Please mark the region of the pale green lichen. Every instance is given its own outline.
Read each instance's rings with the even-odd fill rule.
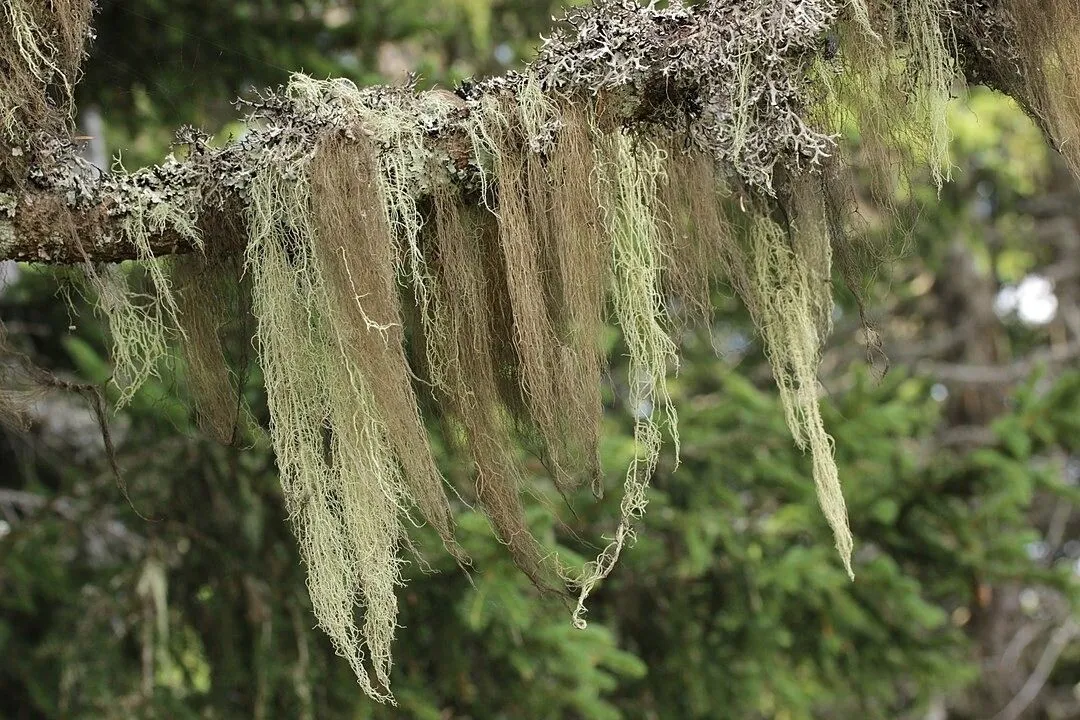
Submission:
[[[573,617],[574,624],[584,628],[585,602],[597,583],[610,574],[624,546],[634,541],[633,523],[646,511],[648,484],[658,462],[664,427],[671,433],[678,463],[677,414],[667,389],[666,374],[677,365],[676,347],[665,329],[661,276],[664,263],[660,222],[657,212],[657,184],[662,172],[663,152],[649,140],[637,140],[619,131],[605,137],[598,143],[598,173],[606,227],[612,242],[611,296],[617,322],[628,351],[629,406],[634,416],[635,453],[625,477],[623,496],[620,505],[620,520],[613,539],[575,582],[580,591]]]
[[[810,203],[796,206],[802,213],[787,231],[772,220],[764,208],[754,208],[744,220],[747,233],[747,250],[751,272],[750,296],[747,302],[760,333],[779,389],[787,423],[798,446],[810,452],[815,485],[820,505],[834,534],[836,545],[847,572],[853,577],[851,561],[853,542],[833,451],[833,440],[825,430],[819,403],[817,373],[822,345],[831,328],[832,302],[830,278],[831,252],[825,229],[824,210]]]
[[[950,29],[948,0],[900,0],[898,10],[905,19],[909,49],[909,72],[914,73],[910,99],[914,116],[925,128],[926,159],[939,190],[944,181],[951,179],[951,167],[948,151],[950,134],[947,117],[947,107],[951,97],[951,88],[955,73],[949,45],[953,42]]]
[[[387,89],[376,96],[358,89],[351,81],[344,79],[321,81],[302,74],[294,74],[289,84],[288,95],[315,114],[329,112],[352,118],[380,149],[378,156],[380,167],[378,178],[383,196],[386,220],[400,246],[399,251],[399,272],[409,280],[424,313],[430,304],[430,275],[419,243],[423,220],[416,200],[433,187],[431,175],[436,165],[426,144],[426,128],[445,125],[455,106],[439,94],[429,93],[418,95],[405,88],[397,90]]]
[[[54,58],[57,53],[57,49],[52,41],[49,29],[38,24],[32,12],[24,0],[8,0],[4,5],[3,11],[8,15],[7,22],[10,27],[15,47],[23,65],[33,78],[44,86],[54,74],[64,75]],[[70,89],[70,79],[61,78],[66,88]]]
[[[169,260],[156,258],[151,247],[151,238],[169,230],[200,248],[201,239],[192,214],[195,210],[188,204],[162,201],[154,204],[142,204],[131,207],[120,223],[122,235],[135,247],[139,262],[137,267],[145,273],[146,290],[132,290],[129,274],[135,267],[118,265],[96,268],[87,262],[87,278],[97,297],[97,308],[106,318],[112,340],[113,382],[119,391],[118,406],[125,406],[149,377],[160,377],[159,364],[168,353],[172,341],[183,338],[180,314],[168,270]]]
[[[347,332],[335,314],[316,243],[321,242],[312,221],[308,156],[301,148],[287,148],[268,158],[250,185],[248,267],[251,274],[261,360],[271,415],[271,433],[287,507],[308,569],[308,584],[317,620],[355,672],[365,692],[377,699],[390,702],[389,673],[397,609],[395,588],[400,582],[399,548],[405,537],[401,518],[408,514],[405,486],[369,383],[351,352]],[[356,605],[363,605],[363,623],[356,624]]]
[[[69,121],[74,109],[73,93],[84,53],[83,45],[88,35],[92,4],[83,0],[6,0],[0,6],[0,63],[6,68],[0,83],[0,136],[22,145],[31,134],[46,131],[58,132]]]

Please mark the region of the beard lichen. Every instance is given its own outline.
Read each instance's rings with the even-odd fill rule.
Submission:
[[[769,203],[761,199],[738,220],[744,225],[746,260],[750,276],[749,292],[743,297],[762,339],[778,388],[788,426],[798,446],[811,454],[813,476],[819,502],[833,532],[838,552],[850,577],[854,577],[851,561],[853,543],[833,452],[833,440],[825,430],[819,403],[817,371],[823,345],[832,323],[831,249],[827,233],[825,212],[820,195],[796,180],[780,207],[785,220],[778,222]]]
[[[952,11],[946,0],[875,0],[868,5],[868,16],[873,35],[864,31],[862,18],[841,14],[829,40],[836,44],[832,59],[818,58],[811,67],[810,113],[816,124],[835,134],[856,133],[859,155],[848,160],[865,165],[869,172],[869,187],[872,199],[890,212],[898,185],[902,190],[910,179],[910,172],[918,163],[927,166],[937,187],[950,177],[949,134],[946,111],[957,70],[953,57]]]
[[[583,159],[567,157],[565,144],[572,133],[578,133],[576,151],[588,150],[589,145],[581,140],[584,118],[576,118],[577,127],[563,126],[556,104],[541,93],[535,80],[528,79],[515,99],[494,96],[485,98],[475,116],[471,137],[492,160],[492,178],[499,190],[491,210],[497,218],[501,255],[505,263],[506,290],[512,316],[513,340],[527,420],[537,433],[545,461],[558,488],[565,493],[580,485],[585,474],[595,475],[598,435],[597,394],[581,390],[598,386],[599,363],[589,360],[589,350],[583,338],[560,333],[558,322],[563,312],[574,312],[578,319],[597,312],[595,299],[592,307],[582,307],[591,291],[573,287],[575,270],[593,274],[592,283],[600,279],[596,246],[583,253],[583,265],[570,270],[571,257],[559,258],[559,243],[574,243],[573,258],[591,233],[588,217],[570,207],[557,207],[554,202],[566,200],[566,193],[585,191],[584,202],[589,202],[588,166]],[[545,156],[553,152],[565,176],[553,174]],[[574,339],[575,346],[566,345],[565,339]],[[565,301],[577,301],[572,309]]]
[[[664,309],[661,276],[664,260],[660,218],[657,214],[657,189],[663,168],[664,152],[650,140],[634,138],[618,130],[601,139],[597,145],[598,193],[611,246],[610,296],[614,314],[628,352],[628,406],[634,418],[634,454],[625,476],[619,522],[612,540],[572,583],[580,589],[573,619],[576,626],[584,627],[585,602],[597,584],[612,571],[623,548],[634,540],[634,523],[646,511],[648,484],[658,462],[665,425],[673,439],[677,466],[678,448],[677,416],[666,385],[667,373],[677,365],[677,349],[664,326]]]
[[[308,583],[316,618],[339,652],[349,663],[366,693],[378,699],[389,700],[389,672],[396,613],[395,587],[401,582],[399,548],[405,536],[401,518],[407,513],[405,485],[374,396],[372,385],[351,345],[353,332],[379,332],[377,327],[342,325],[336,304],[342,300],[331,289],[317,222],[312,211],[311,148],[282,143],[252,178],[248,211],[249,237],[245,260],[252,279],[253,309],[258,320],[259,349],[271,415],[271,430],[285,501],[308,572]],[[363,622],[357,625],[356,605],[364,605]],[[352,198],[335,198],[348,206]]]
[[[35,369],[27,357],[13,347],[5,324],[0,320],[0,426],[20,433],[28,430],[31,424],[31,411],[36,402],[46,395],[47,389],[36,376]]]
[[[375,155],[364,144],[346,143],[339,139],[323,141],[311,164],[311,210],[318,235],[314,250],[328,294],[329,323],[337,330],[340,345],[363,374],[375,407],[386,427],[387,436],[401,464],[409,496],[455,556],[464,561],[464,554],[453,539],[453,523],[441,473],[436,467],[411,382],[412,375],[404,352],[404,332],[395,277],[393,243],[383,210],[385,202],[378,186]]]
[[[512,336],[492,297],[506,294],[504,268],[499,255],[499,230],[488,210],[463,204],[460,197],[448,189],[441,189],[434,195],[434,227],[431,233],[439,252],[433,262],[433,316],[423,325],[429,365],[440,380],[436,387],[444,412],[464,436],[464,444],[474,469],[473,493],[498,539],[506,546],[514,562],[539,589],[550,590],[559,584],[553,563],[529,528],[522,499],[526,474],[516,453],[510,411],[500,394],[503,355],[497,345],[512,343]]]
[[[563,378],[566,403],[564,409],[571,457],[582,461],[583,476],[591,479],[594,495],[603,493],[599,448],[603,405],[600,378],[606,364],[600,345],[604,324],[606,287],[609,283],[611,250],[596,192],[594,176],[598,170],[592,141],[596,131],[588,111],[567,102],[561,110],[562,125],[557,132],[551,150],[548,178],[549,183],[550,235],[544,250],[548,258],[551,304],[557,334],[561,342],[557,368]]]
[[[706,323],[711,319],[713,306],[712,292],[724,282],[741,295],[745,294],[749,279],[738,246],[738,239],[723,207],[728,193],[717,173],[717,167],[712,158],[699,150],[682,148],[673,138],[665,144],[665,158],[663,175],[659,185],[659,205],[663,213],[664,252],[666,257],[663,280],[669,315],[681,324],[690,321]]]
[[[221,444],[237,445],[250,434],[253,422],[244,400],[244,386],[249,358],[246,349],[251,343],[247,319],[250,315],[250,288],[244,277],[241,259],[235,251],[229,252],[230,241],[218,236],[207,251],[174,256],[170,262],[170,273],[179,313],[176,319],[184,340],[180,347],[184,361],[184,379],[193,403],[197,421],[203,432]],[[240,346],[239,353],[231,349],[234,344]]]
[[[79,78],[85,43],[90,35],[91,4],[83,0],[6,0],[0,8],[0,64],[5,70],[0,76],[0,136],[9,141],[17,141],[38,132],[58,132],[69,121],[74,108],[74,87]]]
[[[1046,128],[1049,138],[1069,164],[1075,175],[1080,176],[1080,53],[1080,6],[1068,0],[1052,0],[1048,3],[1031,0],[1003,0],[1002,4],[1010,19],[1019,63],[1019,76],[1015,81],[1023,86],[1022,95],[1030,99],[1026,104],[1032,114]]]
[[[302,74],[293,75],[286,93],[301,111],[316,117],[330,117],[338,124],[351,123],[380,150],[376,155],[378,171],[375,175],[383,201],[380,205],[397,249],[395,264],[398,273],[409,281],[422,312],[427,312],[430,294],[430,279],[420,241],[423,218],[417,200],[431,191],[432,179],[428,171],[432,169],[431,154],[426,142],[432,129],[444,126],[460,105],[443,93],[416,93],[410,88],[370,88],[362,90],[347,79],[318,80]]]
[[[113,383],[119,392],[117,403],[122,408],[148,379],[160,377],[160,364],[170,352],[170,346],[178,340],[186,341],[170,270],[171,258],[156,258],[151,247],[150,238],[168,231],[186,239],[201,250],[201,236],[194,222],[191,204],[162,201],[154,204],[131,206],[120,224],[121,232],[134,247],[138,258],[137,264],[96,267],[90,262],[85,263],[87,281],[96,296],[96,307],[105,318],[112,340],[111,355],[114,367]]]

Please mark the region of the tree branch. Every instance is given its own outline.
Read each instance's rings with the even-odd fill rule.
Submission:
[[[80,159],[71,140],[54,132],[44,138],[25,129],[33,118],[23,118],[24,135],[0,148],[0,258],[47,263],[111,262],[190,251],[201,243],[244,236],[247,183],[287,140],[311,147],[327,134],[371,135],[388,150],[385,123],[407,124],[422,131],[425,156],[416,177],[407,179],[418,197],[431,190],[433,183],[454,182],[466,187],[481,186],[486,158],[476,157],[466,131],[470,116],[492,97],[516,96],[535,84],[550,102],[588,103],[601,122],[648,136],[678,135],[686,145],[707,151],[742,185],[771,195],[774,170],[816,173],[823,159],[837,151],[833,136],[816,124],[810,77],[816,73],[842,73],[845,57],[833,58],[824,37],[830,33],[855,31],[850,7],[839,0],[791,3],[756,0],[713,0],[694,7],[642,8],[632,0],[603,0],[590,8],[572,11],[545,42],[526,74],[465,83],[454,91],[415,92],[413,88],[374,87],[359,91],[344,82],[330,83],[316,102],[301,102],[288,91],[271,93],[249,110],[247,135],[222,149],[211,148],[204,137],[186,127],[176,137],[187,156],[129,174],[104,174]],[[953,62],[973,79],[1022,96],[1022,86],[1002,63],[1010,51],[1007,14],[970,12],[970,5],[998,8],[1016,0],[971,3],[958,0],[941,21],[953,25],[960,40]],[[53,73],[27,65],[22,72],[48,98],[50,88],[70,89],[77,67],[68,48]],[[38,27],[48,61],[49,37],[72,37],[73,29]],[[14,14],[0,14],[0,34],[14,34]],[[149,232],[133,238],[132,222]],[[360,104],[346,109],[344,95]],[[538,144],[550,129],[538,128]]]

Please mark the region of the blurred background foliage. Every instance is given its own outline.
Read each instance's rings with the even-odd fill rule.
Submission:
[[[221,447],[198,435],[183,396],[182,366],[175,361],[112,421],[130,504],[109,472],[92,416],[78,397],[51,396],[40,402],[32,429],[0,435],[0,716],[14,718],[376,718],[467,719],[768,718],[1055,719],[1080,717],[1080,631],[1075,621],[1080,532],[1080,190],[1028,120],[1010,101],[976,87],[952,107],[954,181],[939,191],[923,176],[898,191],[895,216],[861,198],[865,232],[890,237],[905,252],[876,277],[873,309],[893,367],[879,382],[865,361],[857,315],[844,290],[822,372],[828,428],[833,432],[858,547],[855,583],[843,574],[815,500],[808,463],[793,447],[759,346],[741,309],[721,287],[711,328],[679,330],[684,363],[672,386],[681,416],[682,467],[662,462],[638,542],[591,602],[588,631],[573,630],[565,606],[536,594],[477,515],[462,511],[459,530],[477,570],[467,578],[430,542],[420,543],[431,569],[410,565],[396,650],[396,709],[371,704],[315,625],[269,450],[262,439],[243,449]],[[102,0],[96,40],[81,88],[81,123],[97,163],[119,153],[128,168],[161,159],[176,125],[192,122],[218,132],[221,139],[242,131],[229,100],[286,80],[289,70],[349,76],[359,83],[402,82],[414,72],[425,86],[505,70],[525,60],[557,7],[531,0],[392,0],[216,3],[205,0]],[[109,376],[103,329],[87,308],[61,272],[4,265],[0,313],[21,350],[62,376],[100,382]],[[563,503],[537,474],[532,524],[551,546],[586,557],[617,516],[618,485],[631,450],[621,348],[613,336],[604,451],[610,493],[599,505],[584,495]],[[265,423],[265,400],[253,369],[247,398]],[[448,472],[467,472],[441,453]]]

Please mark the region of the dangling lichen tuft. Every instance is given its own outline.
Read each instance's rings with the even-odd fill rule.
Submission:
[[[916,124],[927,129],[922,135],[925,143],[926,160],[939,191],[945,180],[951,179],[951,161],[949,157],[950,134],[947,116],[947,107],[951,97],[951,86],[956,73],[949,45],[953,42],[948,0],[899,0],[897,10],[904,19],[908,49],[904,74],[913,77],[908,94],[908,102]]]
[[[575,457],[575,421],[589,419],[588,410],[566,412],[579,407],[583,399],[571,396],[572,390],[583,385],[580,374],[589,370],[568,361],[574,352],[560,341],[551,313],[553,303],[544,280],[546,255],[554,245],[551,206],[552,181],[540,153],[549,146],[546,129],[560,125],[556,106],[543,95],[535,81],[525,81],[515,103],[499,96],[486,96],[474,118],[473,143],[483,146],[493,165],[498,190],[496,208],[502,257],[505,262],[506,287],[513,318],[513,341],[520,367],[520,380],[528,415],[540,438],[552,478],[561,491],[571,490],[581,482],[579,457]],[[573,233],[575,228],[559,228]]]
[[[130,275],[123,266],[116,265],[97,268],[86,262],[87,279],[96,296],[96,308],[106,319],[112,340],[111,358],[114,365],[113,383],[119,390],[118,407],[128,404],[145,381],[152,377],[159,377],[159,363],[168,354],[171,341],[183,335],[179,306],[173,290],[169,270],[170,259],[156,258],[151,247],[151,238],[169,231],[191,242],[198,249],[203,244],[189,206],[183,203],[160,202],[151,206],[137,205],[129,208],[121,223],[122,234],[135,247],[146,290],[132,290]]]
[[[287,92],[288,96],[302,108],[316,117],[332,117],[337,124],[349,125],[351,121],[370,137],[377,150],[378,181],[385,220],[397,248],[396,267],[401,276],[407,278],[423,313],[427,312],[430,294],[430,279],[420,241],[423,218],[417,203],[418,198],[430,191],[433,185],[431,154],[426,144],[430,129],[445,126],[448,118],[459,106],[444,93],[415,93],[411,87],[359,89],[348,79],[317,80],[302,74],[293,74]]]
[[[558,375],[563,381],[566,406],[563,410],[571,460],[582,463],[584,477],[592,477],[594,494],[603,492],[599,456],[602,404],[600,379],[605,362],[600,345],[604,324],[605,289],[609,283],[611,249],[609,235],[605,232],[594,177],[596,171],[592,124],[585,111],[568,102],[561,110],[562,124],[556,134],[545,176],[551,185],[547,204],[550,214],[550,235],[545,247],[550,284],[551,310],[560,345],[556,359]]]
[[[861,30],[863,23],[852,6],[853,18],[840,18],[830,36],[836,46],[834,58],[818,60],[811,72],[817,94],[810,108],[813,121],[835,134],[853,133],[857,136],[858,160],[868,168],[870,195],[886,211],[892,212],[895,189],[909,182],[911,173],[917,163],[926,163],[937,186],[950,177],[949,132],[946,113],[956,69],[952,54],[951,10],[945,0],[899,0],[895,3],[876,1],[868,4],[868,16],[874,35]]]
[[[817,373],[822,345],[831,327],[832,302],[831,287],[831,251],[826,228],[825,211],[819,195],[796,181],[786,200],[787,228],[781,227],[763,208],[755,207],[741,220],[746,224],[748,257],[751,273],[750,296],[744,298],[763,340],[779,391],[787,422],[797,445],[811,454],[814,480],[820,505],[833,532],[838,550],[847,572],[853,576],[851,561],[853,543],[833,452],[833,441],[824,428],[818,398]]]
[[[251,420],[247,415],[241,379],[247,367],[232,368],[226,348],[228,331],[241,323],[248,310],[244,295],[249,290],[242,278],[242,261],[236,253],[225,254],[196,252],[172,257],[170,272],[179,312],[177,320],[184,339],[180,346],[185,362],[185,380],[194,403],[197,420],[201,429],[221,444],[236,444]],[[240,362],[246,365],[245,355]]]
[[[89,35],[92,3],[84,0],[6,0],[0,6],[0,66],[5,70],[0,76],[0,139],[22,145],[31,134],[44,132],[58,135],[71,120],[74,108],[74,87],[79,78],[85,43]]]
[[[871,288],[879,273],[896,257],[897,251],[889,244],[887,234],[872,235],[864,222],[860,223],[853,181],[850,176],[850,170],[836,159],[830,159],[821,168],[820,191],[825,213],[825,221],[835,268],[854,298],[859,315],[866,349],[866,358],[874,373],[880,380],[888,370],[889,364],[877,327],[867,308],[871,294]]]
[[[351,326],[342,324],[322,263],[318,228],[312,218],[311,150],[298,143],[284,143],[268,154],[250,186],[249,237],[246,260],[251,277],[261,359],[271,417],[271,432],[286,503],[308,571],[308,584],[317,620],[339,652],[349,662],[365,692],[378,700],[393,701],[388,685],[397,608],[395,588],[400,582],[399,546],[405,537],[401,519],[407,508],[405,486],[371,386],[350,345]],[[358,627],[354,610],[359,603],[364,608],[362,625]],[[333,201],[348,207],[353,198],[346,196]]]
[[[870,11],[866,0],[849,0],[848,6],[858,28],[875,40],[880,42],[881,38],[875,29],[870,16]],[[869,0],[869,2],[874,2],[874,0]]]
[[[506,294],[504,267],[499,255],[499,231],[491,214],[482,209],[463,204],[457,195],[446,189],[434,193],[434,244],[438,254],[433,260],[433,310],[424,327],[429,366],[440,380],[436,385],[445,411],[464,433],[464,441],[475,467],[475,496],[499,540],[506,545],[516,565],[542,590],[554,589],[558,582],[541,547],[529,529],[520,496],[524,475],[517,458],[507,409],[501,400],[498,358],[502,355],[497,345],[511,340],[512,334],[501,335],[496,328],[504,327],[493,309],[493,296]]]
[[[328,319],[351,361],[359,368],[386,430],[387,436],[401,464],[409,496],[455,557],[465,562],[464,553],[453,538],[453,523],[441,473],[437,469],[410,380],[412,375],[404,353],[404,332],[395,277],[393,245],[384,212],[385,201],[377,182],[377,159],[365,143],[350,143],[339,140],[323,140],[310,168],[312,214],[318,239],[315,249],[319,270],[326,285],[329,307]]]
[[[666,213],[663,225],[666,262],[663,275],[664,288],[673,316],[704,323],[712,317],[712,290],[717,283],[726,282],[741,293],[749,281],[740,258],[737,239],[722,209],[724,189],[716,174],[716,162],[702,151],[682,149],[674,138],[666,144],[663,180],[659,183],[660,205]]]
[[[22,432],[30,428],[30,412],[36,402],[46,395],[48,388],[41,382],[36,369],[25,356],[12,346],[5,324],[0,319],[0,426]]]
[[[573,582],[580,589],[573,620],[577,627],[584,627],[585,602],[597,583],[610,574],[624,546],[634,541],[633,523],[646,511],[648,483],[659,459],[664,426],[672,434],[678,464],[677,416],[666,386],[668,368],[677,365],[676,346],[665,331],[661,275],[664,266],[661,220],[657,213],[657,194],[665,153],[649,140],[637,140],[618,130],[602,138],[597,146],[599,187],[606,229],[612,240],[611,296],[617,322],[628,350],[629,407],[634,416],[635,455],[626,473],[619,522],[613,539]]]
[[[1019,96],[1028,100],[1028,109],[1045,129],[1053,144],[1066,159],[1075,175],[1080,176],[1080,60],[1080,5],[1070,0],[1052,0],[1045,2],[1030,0],[1004,0],[1003,5],[1008,15],[1013,33],[1013,49],[1021,67],[1009,69],[1020,72],[1004,85],[1020,84],[1024,90]]]

